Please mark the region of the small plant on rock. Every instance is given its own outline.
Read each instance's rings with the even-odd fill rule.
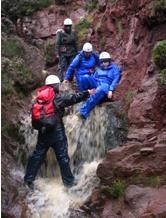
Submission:
[[[84,19],[80,21],[75,27],[76,33],[77,31],[78,38],[80,42],[83,41],[87,33],[90,26],[90,22],[86,19]]]
[[[161,180],[159,176],[152,176],[154,177],[150,177],[148,181],[148,185],[152,187],[157,188],[160,186],[161,182]]]
[[[116,179],[118,180],[114,180],[111,186],[108,186],[103,189],[103,192],[114,198],[119,198],[124,196],[125,192],[126,185],[124,181],[120,179]]]
[[[152,53],[153,58],[154,62],[156,65],[157,67],[158,65],[159,69],[166,69],[166,40],[162,40],[164,41],[159,41],[154,47]]]
[[[97,8],[97,6],[98,0],[92,0],[88,1],[88,4],[87,4],[85,9],[89,12],[91,12]]]
[[[164,70],[161,70],[159,77],[159,83],[160,85],[164,85],[165,87],[166,83],[166,69],[162,69]]]
[[[46,45],[44,47],[44,54],[46,65],[48,65],[55,62],[55,57],[54,44],[48,41]]]

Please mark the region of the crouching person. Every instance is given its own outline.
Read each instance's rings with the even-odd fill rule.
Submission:
[[[64,126],[62,119],[65,109],[65,107],[75,104],[84,100],[94,91],[90,90],[74,94],[65,95],[59,93],[60,80],[57,76],[53,75],[49,75],[45,81],[45,86],[41,87],[38,91],[36,102],[32,105],[32,124],[34,128],[38,130],[38,138],[36,147],[31,157],[29,158],[24,179],[25,185],[26,185],[33,190],[33,182],[50,146],[52,147],[55,153],[60,169],[62,179],[64,186],[70,187],[74,185],[74,177],[71,170],[69,162],[68,149],[67,139]]]

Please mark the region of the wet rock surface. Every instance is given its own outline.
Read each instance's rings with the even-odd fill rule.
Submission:
[[[105,1],[98,1],[100,9],[93,12],[93,18],[87,40],[91,41],[97,51],[104,50],[109,51],[115,60],[116,63],[120,64],[123,70],[122,77],[120,84],[115,92],[114,99],[120,101],[128,117],[129,126],[127,138],[127,142],[121,147],[108,151],[103,161],[98,167],[97,174],[101,180],[101,187],[94,191],[92,195],[82,207],[82,211],[73,212],[73,217],[86,217],[84,210],[88,217],[133,218],[166,217],[166,186],[166,117],[166,87],[158,85],[158,71],[153,64],[151,55],[152,49],[156,42],[166,38],[165,23],[161,19],[161,14],[152,14],[153,1],[149,0],[139,0],[129,1],[122,0],[109,3]],[[31,96],[22,95],[22,91],[17,91],[8,96],[6,93],[2,96],[2,119],[8,124],[3,127],[2,136],[2,215],[5,217],[26,217],[27,206],[24,200],[25,192],[24,188],[19,189],[18,186],[23,187],[21,178],[17,178],[10,173],[11,169],[17,167],[18,155],[20,144],[24,144],[24,139],[19,135],[18,127],[20,116],[20,111],[26,114],[29,108]],[[89,13],[83,8],[87,1],[71,1],[70,4],[62,5],[53,5],[48,8],[36,13],[31,17],[27,17],[17,22],[16,27],[11,28],[29,44],[25,45],[26,50],[30,50],[31,55],[27,63],[31,68],[36,79],[35,81],[19,77],[15,71],[10,70],[8,76],[16,84],[23,84],[23,88],[29,92],[35,88],[41,81],[41,71],[44,67],[45,63],[38,51],[32,45],[41,46],[46,39],[50,39],[53,44],[55,35],[57,29],[61,27],[65,17],[71,17],[76,24]],[[102,186],[106,185],[111,186],[113,181],[118,178],[125,180],[127,185],[124,196],[119,199],[114,199],[107,195],[103,194]],[[54,73],[57,66],[54,66],[49,70]],[[2,58],[2,65],[7,60]],[[7,59],[8,66],[11,62]]]

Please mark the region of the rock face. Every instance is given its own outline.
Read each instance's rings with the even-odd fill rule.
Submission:
[[[26,195],[26,190],[22,187],[22,183],[21,179],[17,177],[17,179],[11,172],[12,170],[17,169],[17,167],[15,163],[12,159],[10,155],[8,155],[4,152],[2,152],[3,159],[2,160],[2,172],[1,176],[2,180],[1,179],[2,184],[1,188],[2,188],[1,192],[2,202],[2,217],[22,217],[22,218],[26,217],[26,213],[28,209],[28,208],[24,200]],[[4,167],[5,165],[5,169]]]
[[[83,208],[88,213],[90,217],[115,218],[133,218],[166,217],[166,122],[166,87],[158,84],[158,70],[154,65],[152,61],[152,50],[156,42],[166,38],[166,27],[162,7],[155,8],[155,1],[147,0],[130,0],[108,1],[98,0],[98,7],[91,14],[92,16],[87,38],[94,45],[94,49],[98,51],[104,50],[110,52],[115,62],[121,66],[123,70],[121,82],[114,95],[115,100],[120,101],[128,117],[129,126],[127,140],[123,147],[116,148],[109,151],[103,161],[98,167],[97,174],[101,180],[101,185],[87,201]],[[12,89],[12,95],[5,94],[2,106],[3,119],[12,121],[3,128],[2,165],[9,169],[2,172],[2,213],[4,217],[24,217],[27,208],[23,199],[25,193],[20,193],[17,189],[18,183],[21,186],[20,180],[14,182],[14,178],[10,174],[10,169],[15,165],[13,160],[18,159],[15,155],[18,151],[18,142],[22,143],[22,139],[18,132],[18,115],[23,104],[22,112],[27,113],[24,100],[18,95],[23,93],[19,90],[14,90],[10,87],[5,86],[1,88],[6,88]],[[87,1],[78,1],[74,0],[64,6],[62,5],[53,5],[48,8],[36,13],[30,18],[26,18],[18,21],[14,29],[22,38],[28,38],[28,42],[37,41],[37,46],[46,39],[54,40],[55,33],[58,28],[62,26],[64,18],[71,17],[75,23],[79,22],[82,18],[87,18],[88,11],[82,6],[87,6]],[[123,196],[119,199],[113,199],[112,196],[103,193],[103,186],[111,187],[113,183],[116,179],[125,180],[126,186]],[[16,72],[10,71],[8,78],[12,78],[11,86],[23,83],[28,92],[35,87],[34,81],[22,79],[21,74],[17,76]],[[33,70],[39,72],[44,66],[44,62],[41,57],[36,51],[36,48],[30,47],[32,53],[29,64]],[[10,61],[5,59],[6,66],[10,68]],[[40,78],[39,74],[36,78]]]
[[[129,126],[128,139],[126,143],[120,148],[116,148],[108,152],[102,163],[98,165],[97,174],[101,180],[101,187],[96,202],[93,201],[93,197],[87,200],[86,206],[90,205],[88,211],[102,211],[98,217],[138,217],[165,217],[166,209],[165,205],[166,201],[164,197],[165,193],[166,175],[165,171],[166,159],[165,150],[166,152],[166,131],[165,127],[166,121],[165,107],[166,97],[165,93],[166,87],[158,85],[158,71],[153,64],[151,60],[151,52],[154,45],[157,41],[166,39],[165,24],[161,23],[149,28],[146,22],[151,16],[152,1],[130,1],[131,5],[124,1],[118,1],[111,7],[107,6],[103,14],[102,19],[101,31],[99,32],[100,38],[104,35],[105,49],[111,50],[114,57],[122,65],[124,69],[121,82],[115,94],[115,98],[120,99],[128,113]],[[102,194],[102,185],[112,186],[117,179],[125,180],[127,188],[124,195],[120,200],[116,200],[111,196],[106,196]],[[145,186],[158,187],[156,188],[148,188]],[[127,198],[131,193],[132,199]],[[98,18],[101,18],[99,13]],[[97,22],[97,18],[94,22]]]
[[[117,218],[123,217],[124,218],[132,218],[137,217],[141,218],[158,217],[165,217],[166,213],[165,209],[166,205],[165,197],[164,197],[166,193],[166,189],[164,187],[162,188],[157,189],[146,187],[145,188],[133,185],[130,185],[126,190],[125,200],[126,204],[122,202],[119,203],[116,201],[107,200],[105,203],[103,212],[101,216],[103,218],[108,218],[108,217],[112,218],[116,217]]]

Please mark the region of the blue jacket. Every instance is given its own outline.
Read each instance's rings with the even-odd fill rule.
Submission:
[[[121,72],[120,68],[115,64],[112,63],[105,69],[101,67],[97,69],[94,75],[94,77],[99,85],[103,83],[105,83],[109,85],[109,89],[110,91],[114,91],[120,80]]]
[[[73,60],[71,64],[70,64],[66,73],[65,78],[66,80],[70,80],[72,77],[75,69],[77,69],[76,76],[77,79],[80,76],[85,75],[89,74],[88,75],[92,74],[90,73],[90,69],[94,69],[97,64],[98,66],[99,60],[99,55],[95,53],[91,52],[93,53],[88,57],[89,58],[85,57],[83,50],[73,59]]]

